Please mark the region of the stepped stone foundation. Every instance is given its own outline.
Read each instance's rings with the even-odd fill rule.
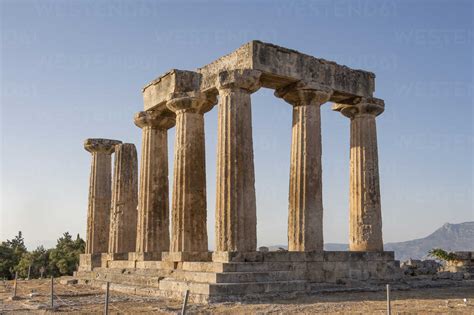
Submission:
[[[100,151],[86,147],[93,155],[89,203],[87,250],[80,258],[80,266],[75,275],[80,281],[96,285],[109,281],[115,290],[180,298],[184,290],[190,290],[191,301],[206,302],[271,298],[316,292],[325,286],[335,284],[354,285],[361,282],[383,282],[400,279],[401,271],[393,253],[383,251],[382,222],[376,127],[376,117],[384,111],[384,101],[373,97],[376,75],[270,44],[253,41],[195,71],[172,70],[145,86],[143,90],[144,110],[135,115],[134,122],[142,131],[142,149],[139,181],[137,177],[137,159],[134,145],[101,141],[115,144]],[[263,87],[275,90],[275,96],[283,99],[293,107],[291,152],[288,215],[288,251],[257,251],[257,215],[253,147],[251,94]],[[332,101],[334,109],[350,119],[350,198],[349,211],[350,233],[350,252],[323,251],[323,219],[321,118],[320,107]],[[204,115],[216,106],[218,111],[216,184],[215,252],[208,251]],[[167,143],[167,131],[175,126],[173,177],[173,194],[169,197]],[[110,188],[111,154],[116,151],[113,189]],[[97,240],[97,230],[100,236],[100,247]]]
[[[213,252],[211,262],[189,261],[174,262],[163,260],[136,260],[125,257],[121,260],[114,259],[103,253],[102,262],[92,270],[80,270],[74,275],[84,283],[100,286],[106,281],[112,282],[112,289],[137,294],[156,295],[174,298],[182,298],[184,290],[190,290],[191,300],[199,303],[251,300],[260,299],[285,298],[317,292],[322,288],[337,285],[357,285],[363,282],[384,283],[399,279],[402,275],[399,266],[399,262],[394,260],[393,252],[291,252]]]

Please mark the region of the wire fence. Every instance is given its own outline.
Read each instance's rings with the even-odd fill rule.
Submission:
[[[0,315],[4,312],[15,311],[51,310],[62,311],[82,311],[90,309],[96,312],[99,305],[103,308],[105,314],[105,305],[108,300],[108,309],[114,313],[129,313],[128,306],[129,303],[141,303],[154,304],[163,306],[163,303],[158,303],[166,300],[161,297],[145,296],[128,293],[129,294],[114,292],[109,294],[107,299],[106,291],[101,288],[85,285],[75,286],[60,284],[59,279],[54,279],[53,284],[49,281],[34,279],[29,280],[27,279],[21,280],[17,279],[16,295],[14,291],[14,281],[2,281],[3,290],[2,295],[9,296],[11,300],[15,300],[15,304],[3,303],[0,306]],[[174,312],[181,310],[181,306],[168,307],[159,310]]]
[[[0,287],[0,295],[11,298],[16,297],[12,303],[0,303],[0,314],[7,313],[11,311],[22,312],[34,312],[38,310],[49,310],[67,312],[95,312],[103,310],[106,315],[109,309],[112,313],[131,313],[131,307],[149,307],[145,312],[155,312],[179,314],[185,314],[189,292],[184,292],[182,301],[171,302],[165,298],[154,296],[145,296],[136,294],[111,291],[107,295],[107,290],[89,285],[68,285],[56,278],[51,281],[45,279],[17,280],[10,281],[2,280]],[[389,315],[397,313],[392,307],[394,288],[387,284],[385,288],[386,300],[386,309],[381,308],[377,310]],[[451,309],[458,306],[467,307],[471,306],[469,299],[464,298],[462,303],[452,301],[446,300],[446,308]],[[191,305],[188,310],[196,312],[195,306]],[[16,283],[16,296],[15,294],[15,281]]]

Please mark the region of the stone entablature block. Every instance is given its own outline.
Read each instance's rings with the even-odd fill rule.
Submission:
[[[164,107],[171,93],[193,91],[197,90],[213,95],[217,94],[216,85],[219,75],[222,71],[241,70],[256,70],[261,72],[260,82],[262,87],[277,89],[298,81],[315,82],[334,91],[331,97],[331,102],[351,103],[358,97],[372,97],[375,87],[375,75],[370,72],[352,69],[334,62],[310,56],[297,51],[258,41],[251,41],[229,54],[220,58],[213,62],[194,71],[186,71],[173,69],[151,82],[143,88],[144,106],[145,110]]]

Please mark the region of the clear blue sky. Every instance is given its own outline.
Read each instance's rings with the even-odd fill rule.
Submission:
[[[83,149],[82,141],[89,137],[105,137],[135,143],[140,150],[141,130],[133,125],[133,114],[143,109],[141,89],[148,82],[172,68],[192,70],[232,51],[250,40],[257,39],[376,73],[376,96],[385,100],[387,110],[378,119],[379,152],[382,196],[384,241],[400,241],[424,236],[446,222],[456,223],[473,220],[473,5],[471,1],[367,1],[188,1],[40,1],[2,0],[1,6],[1,188],[0,239],[11,238],[21,229],[30,248],[43,243],[50,245],[65,231],[85,235],[90,154]],[[259,244],[286,244],[287,203],[291,129],[291,106],[273,96],[273,90],[262,89],[252,96]],[[331,111],[329,102],[322,109],[323,153],[324,233],[326,242],[348,242],[349,119]],[[214,242],[216,108],[206,115],[206,159],[208,190],[208,222],[211,248]],[[169,133],[170,153],[174,140],[174,131]]]

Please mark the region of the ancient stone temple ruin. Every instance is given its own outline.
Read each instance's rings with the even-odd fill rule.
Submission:
[[[85,282],[97,285],[110,281],[112,289],[180,298],[184,290],[189,290],[191,299],[200,302],[224,301],[311,293],[327,285],[358,283],[362,281],[386,281],[399,276],[399,267],[393,253],[383,251],[382,226],[376,128],[376,117],[384,111],[384,101],[373,97],[376,75],[270,44],[253,41],[195,71],[171,70],[143,87],[144,111],[135,114],[134,122],[142,131],[142,146],[138,173],[136,146],[115,140],[87,139],[84,147],[92,154],[86,252],[82,255],[76,277]],[[293,109],[292,135],[288,214],[288,251],[257,251],[257,223],[251,111],[251,94],[263,87],[275,90],[275,96],[284,99]],[[328,102],[334,103],[333,108],[349,119],[350,127],[350,241],[350,252],[323,251],[322,155],[320,106]],[[212,253],[208,247],[204,115],[215,107],[218,111],[217,179],[215,230],[215,249]],[[172,197],[169,196],[167,130],[175,127]],[[115,152],[113,176],[110,156]]]

